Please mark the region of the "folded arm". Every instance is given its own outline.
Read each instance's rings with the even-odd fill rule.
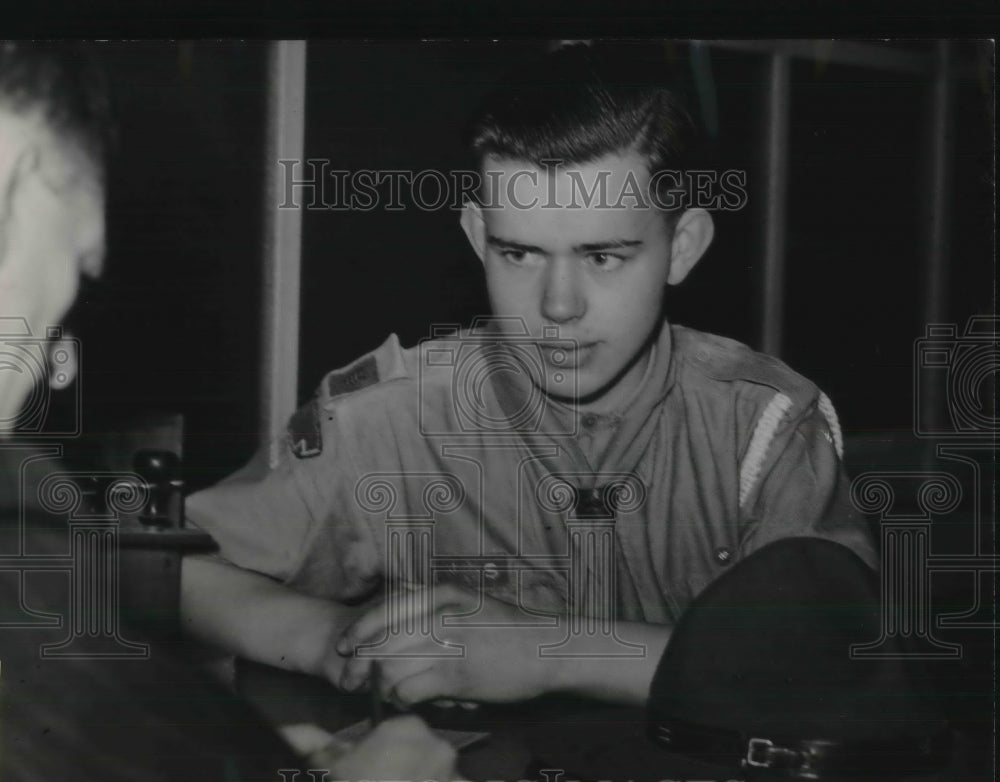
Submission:
[[[199,640],[215,645],[244,658],[298,672],[322,676],[336,682],[340,676],[344,659],[332,651],[342,632],[356,620],[366,607],[351,607],[298,592],[266,576],[245,570],[214,557],[190,556],[183,560],[181,578],[181,617],[185,630]]]
[[[563,616],[557,626],[524,626],[524,616],[514,606],[461,587],[450,585],[414,590],[425,593],[417,599],[397,601],[389,611],[385,605],[374,606],[340,637],[335,649],[345,662],[338,684],[349,691],[368,687],[373,656],[357,656],[357,648],[378,643],[383,696],[404,705],[437,698],[490,701],[521,701],[554,691],[618,702],[645,704],[654,672],[670,637],[670,626],[627,622],[616,623],[616,637],[643,651],[635,656],[621,656],[604,637],[593,637],[585,650],[577,637],[572,656],[558,654],[557,645],[566,637],[568,617]],[[456,618],[475,615],[475,624],[457,622]],[[397,632],[386,633],[390,615]]]

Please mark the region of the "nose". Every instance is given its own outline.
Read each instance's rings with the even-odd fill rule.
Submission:
[[[547,265],[545,273],[542,301],[542,314],[549,321],[558,324],[580,319],[587,308],[579,277],[580,272],[573,258],[552,258]]]

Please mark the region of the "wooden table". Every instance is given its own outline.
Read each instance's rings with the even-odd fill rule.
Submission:
[[[541,724],[549,725],[572,708],[571,702],[559,699],[540,699],[532,702],[512,705],[484,705],[475,710],[422,706],[415,710],[434,727],[468,731],[487,731],[490,739],[461,751],[459,766],[461,772],[470,780],[521,780],[532,765],[530,733]],[[343,693],[321,679],[240,660],[236,663],[235,684],[238,691],[249,699],[267,721],[277,726],[301,723],[312,723],[333,732],[368,716],[369,695]]]

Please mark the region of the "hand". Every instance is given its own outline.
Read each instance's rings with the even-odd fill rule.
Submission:
[[[538,646],[546,640],[556,640],[548,626],[512,626],[525,623],[525,615],[511,605],[467,589],[451,585],[415,588],[408,599],[395,601],[392,607],[398,626],[414,628],[409,632],[387,636],[387,605],[376,606],[345,631],[336,646],[337,652],[347,658],[338,684],[344,689],[351,691],[364,687],[368,681],[372,657],[354,656],[358,646],[383,642],[373,653],[380,662],[382,695],[403,707],[434,698],[492,701],[526,700],[546,692],[553,683],[551,666],[539,657]],[[443,617],[473,614],[477,626],[443,624]],[[464,646],[464,655],[444,655],[438,642],[450,644],[455,650]]]
[[[332,779],[353,781],[362,780],[432,780],[436,782],[451,782],[458,778],[455,766],[456,752],[451,745],[434,735],[424,722],[416,716],[403,716],[389,719],[379,725],[353,748],[334,757],[329,765]]]

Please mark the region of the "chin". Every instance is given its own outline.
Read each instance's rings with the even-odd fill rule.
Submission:
[[[546,393],[551,397],[560,401],[571,403],[585,403],[600,398],[607,388],[608,383],[597,381],[590,377],[583,378],[578,376],[575,382],[571,380],[558,386],[550,386]]]

